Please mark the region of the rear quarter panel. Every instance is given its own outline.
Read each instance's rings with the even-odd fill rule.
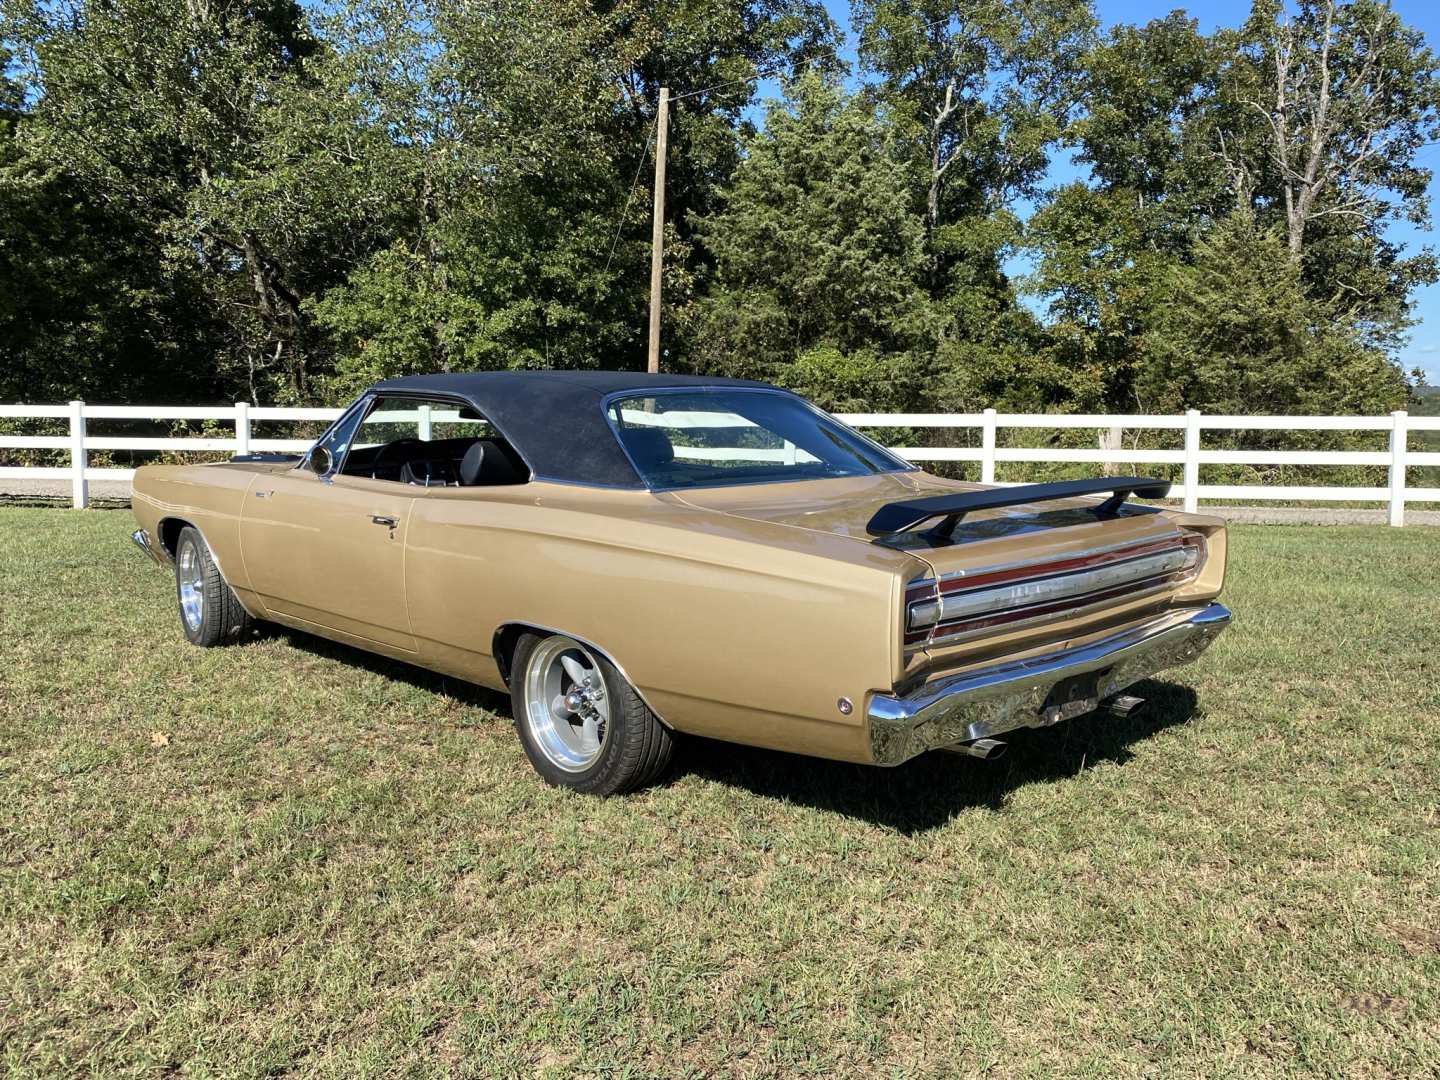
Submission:
[[[901,663],[897,618],[903,581],[924,567],[910,556],[839,537],[708,513],[644,492],[609,492],[533,483],[510,493],[490,492],[470,499],[450,488],[417,497],[407,540],[406,572],[412,629],[433,664],[499,688],[503,684],[493,651],[496,631],[512,622],[563,631],[589,641],[610,655],[661,717],[676,730],[760,746],[859,761],[870,759],[863,717],[867,691],[891,686]],[[855,706],[847,716],[837,704],[843,696]]]

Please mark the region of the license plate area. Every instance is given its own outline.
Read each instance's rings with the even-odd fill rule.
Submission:
[[[1099,705],[1098,685],[1103,672],[1093,672],[1069,677],[1055,684],[1040,710],[1039,726],[1050,726],[1095,711]]]

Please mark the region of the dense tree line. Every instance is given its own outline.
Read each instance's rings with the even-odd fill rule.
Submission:
[[[817,0],[343,0],[306,6],[280,0],[0,0],[0,399],[333,401],[379,376],[427,370],[642,366],[648,278],[648,175],[659,86],[677,95],[670,133],[664,347],[667,368],[766,377],[843,408],[1291,411],[1377,411],[1403,403],[1408,381],[1395,362],[1414,287],[1438,277],[1430,251],[1402,252],[1385,239],[1391,219],[1427,220],[1425,148],[1440,139],[1440,74],[1425,41],[1381,3],[1259,0],[1245,24],[1206,35],[1183,13],[1102,32],[1087,0],[853,0],[854,64],[841,60],[843,35]],[[777,77],[783,92],[754,116],[759,77]],[[1069,159],[1077,178],[1054,187],[1052,162]]]

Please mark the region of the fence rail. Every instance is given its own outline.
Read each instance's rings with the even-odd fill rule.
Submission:
[[[1002,414],[992,409],[973,414],[850,414],[839,417],[856,428],[978,429],[978,447],[896,447],[894,451],[912,462],[979,462],[981,482],[994,484],[996,463],[1023,462],[1118,464],[1177,464],[1183,466],[1183,480],[1171,490],[1189,512],[1197,509],[1201,500],[1367,501],[1387,504],[1390,525],[1402,526],[1406,502],[1440,502],[1440,487],[1408,487],[1405,472],[1410,468],[1440,466],[1440,453],[1407,450],[1407,435],[1413,431],[1440,431],[1440,417],[1411,417],[1403,410],[1380,416],[1258,416],[1206,415],[1194,410],[1178,415]],[[87,455],[92,451],[247,452],[264,451],[299,452],[308,448],[310,440],[251,437],[255,422],[333,421],[340,409],[262,407],[243,402],[230,406],[112,406],[73,401],[62,405],[0,405],[0,419],[35,418],[68,420],[68,435],[14,435],[0,432],[0,448],[70,450],[69,467],[0,467],[0,478],[69,480],[75,508],[88,506],[90,480],[130,480],[134,469],[90,467]],[[1384,466],[1388,471],[1387,487],[1200,484],[1200,465],[1267,464],[1330,466]],[[1387,451],[1204,450],[1204,431],[1388,431]],[[228,423],[234,430],[232,437],[100,437],[87,431],[91,420],[122,421],[184,420]],[[1097,448],[1031,448],[998,446],[997,434],[1001,429],[1098,429],[1102,434]],[[1183,432],[1183,449],[1117,448],[1124,430],[1173,430]]]

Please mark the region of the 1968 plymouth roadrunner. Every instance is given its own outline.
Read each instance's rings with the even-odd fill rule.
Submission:
[[[405,377],[377,384],[346,410],[303,457],[248,455],[223,464],[142,467],[134,479],[135,542],[175,573],[182,631],[200,647],[235,641],[255,620],[269,620],[509,692],[523,749],[545,780],[600,794],[645,785],[666,767],[677,732],[844,760],[892,766],[936,747],[993,757],[1006,731],[1048,725],[1103,707],[1122,712],[1138,700],[1119,692],[1155,672],[1195,659],[1230,621],[1220,603],[1227,539],[1220,520],[1126,503],[1126,498],[1163,498],[1168,482],[1134,477],[990,488],[930,476],[792,394],[753,382],[608,372],[502,372]]]

